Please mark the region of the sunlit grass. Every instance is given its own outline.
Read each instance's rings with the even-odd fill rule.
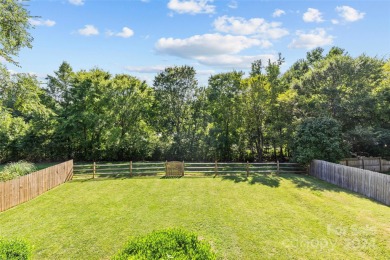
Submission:
[[[20,237],[29,240],[34,246],[34,259],[108,259],[122,247],[129,237],[148,233],[154,230],[170,228],[181,228],[194,232],[210,244],[219,257],[223,259],[262,259],[266,258],[285,259],[385,259],[390,255],[390,208],[311,177],[289,174],[278,175],[261,175],[244,179],[246,177],[162,179],[158,178],[128,179],[79,179],[63,185],[31,201],[0,214],[0,236],[8,238]]]

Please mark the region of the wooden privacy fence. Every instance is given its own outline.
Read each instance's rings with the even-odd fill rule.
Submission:
[[[341,165],[318,160],[315,160],[311,162],[309,173],[313,176],[346,189],[356,192],[390,206],[390,175],[380,173],[356,168]]]
[[[10,208],[18,205],[24,202],[26,202],[51,189],[71,179],[73,175],[73,160],[71,160],[66,162],[52,166],[18,178],[4,182],[0,182],[0,212],[4,211]]]
[[[363,157],[361,158],[347,158],[340,161],[340,164],[343,165],[358,168],[379,172],[385,172],[390,170],[390,161],[385,160],[385,159],[373,157]]]
[[[199,163],[192,162],[188,163],[184,162],[134,162],[130,161],[129,163],[123,163],[115,164],[109,163],[77,164],[74,165],[74,172],[78,174],[92,174],[92,178],[98,175],[126,175],[131,177],[138,176],[186,176],[199,177],[212,176],[243,175],[250,176],[251,174],[268,173],[305,173],[306,171],[301,165],[294,163],[281,163],[277,162],[271,163],[256,163],[242,162],[238,163],[210,162],[197,162]],[[176,170],[174,174],[172,172],[173,163]]]

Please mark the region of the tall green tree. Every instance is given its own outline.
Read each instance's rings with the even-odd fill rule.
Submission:
[[[173,159],[182,159],[186,157],[191,141],[192,132],[196,130],[195,125],[191,123],[193,115],[193,105],[196,99],[196,92],[198,87],[198,83],[195,77],[196,73],[193,67],[185,66],[167,68],[156,76],[154,80],[155,98],[155,116],[157,132],[161,135],[162,139],[167,145],[167,157]]]
[[[209,78],[209,83],[207,91],[208,101],[208,108],[211,118],[208,135],[210,147],[216,159],[227,161],[235,159],[243,159],[243,139],[240,139],[241,135],[243,122],[242,117],[242,88],[241,81],[243,76],[242,72],[233,71],[228,73],[222,73],[214,75]]]
[[[30,48],[32,47],[31,43],[33,39],[28,30],[32,27],[29,21],[31,17],[29,13],[22,4],[26,1],[8,0],[1,0],[0,3],[0,57],[2,57],[9,62],[17,65],[18,63],[14,60],[13,56],[16,56],[21,48],[26,47]]]
[[[153,91],[146,83],[134,77],[124,74],[119,74],[112,79],[112,83],[107,91],[107,111],[106,120],[110,122],[107,126],[108,130],[106,134],[107,150],[107,156],[116,160],[126,160],[130,159],[137,160],[144,160],[151,157],[155,148],[160,143],[151,124],[154,118],[151,118],[151,112],[154,98]]]

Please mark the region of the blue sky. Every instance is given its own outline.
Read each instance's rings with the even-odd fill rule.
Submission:
[[[203,85],[209,76],[215,73],[236,70],[248,71],[252,61],[257,59],[274,60],[280,51],[287,61],[282,68],[286,69],[297,60],[304,57],[307,51],[316,47],[322,47],[327,51],[332,45],[346,49],[354,57],[366,52],[366,55],[390,58],[390,1],[330,1],[318,0],[314,1],[274,0],[264,1],[246,0],[242,1],[173,0],[118,0],[114,1],[102,0],[33,0],[28,2],[26,7],[35,18],[30,21],[36,28],[30,31],[34,38],[33,49],[23,49],[17,59],[22,68],[6,64],[11,71],[36,73],[41,79],[57,70],[62,61],[68,61],[75,70],[97,67],[113,73],[127,73],[138,77],[151,83],[157,72],[168,66],[184,64],[194,66]]]

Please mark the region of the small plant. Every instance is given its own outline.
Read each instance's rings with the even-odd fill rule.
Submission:
[[[32,249],[29,243],[23,240],[17,239],[10,240],[0,239],[0,259],[13,260],[24,260],[31,259],[32,251]]]
[[[24,161],[17,161],[19,162],[11,163],[7,164],[4,168],[2,172],[0,172],[0,181],[5,181],[13,179],[22,176],[26,175],[37,170],[37,169],[34,164]]]
[[[124,248],[113,257],[114,260],[135,259],[143,260],[150,259],[178,259],[182,260],[189,259],[197,259],[201,260],[216,259],[215,255],[211,250],[210,245],[205,242],[199,240],[195,234],[185,231],[177,229],[167,229],[169,230],[156,231],[144,236],[134,238],[127,242]]]

